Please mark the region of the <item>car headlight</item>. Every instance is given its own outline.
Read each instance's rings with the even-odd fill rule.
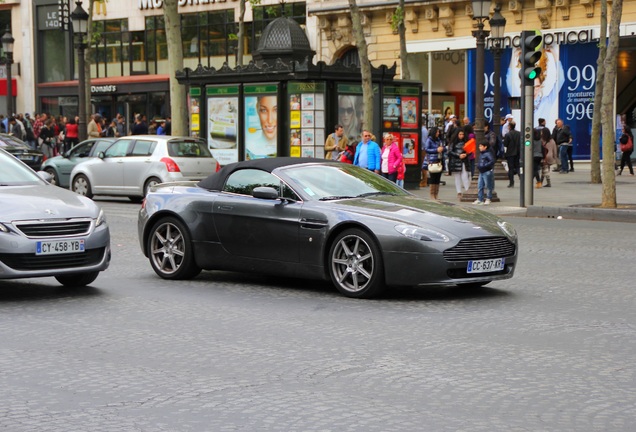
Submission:
[[[416,240],[429,241],[447,242],[451,240],[447,235],[430,229],[406,225],[397,225],[395,227],[396,231],[405,236]]]
[[[97,227],[101,225],[106,222],[106,218],[105,214],[101,208],[98,215],[98,216],[96,219],[95,226]]]
[[[4,224],[0,223],[0,232],[8,233],[9,231],[9,230]]]
[[[513,239],[517,239],[517,235],[516,231],[513,226],[509,222],[503,221],[498,221],[497,223],[498,225],[504,233],[505,234],[509,237]]]

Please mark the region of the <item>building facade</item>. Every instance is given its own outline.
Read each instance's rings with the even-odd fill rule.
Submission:
[[[575,130],[575,158],[588,159],[596,69],[600,15],[600,0],[510,0],[500,2],[501,13],[507,20],[501,71],[501,113],[519,117],[518,36],[522,30],[540,30],[544,36],[543,73],[535,102],[535,116],[545,118],[549,127],[558,116]],[[168,68],[162,0],[95,0],[92,11],[93,31],[90,51],[92,108],[110,118],[119,113],[131,118],[133,113],[145,113],[149,118],[170,115],[168,80],[173,71]],[[431,125],[450,113],[474,119],[474,97],[484,97],[486,121],[492,121],[494,68],[490,49],[486,53],[486,86],[483,91],[475,89],[475,22],[472,18],[472,2],[459,0],[427,1],[406,0],[405,18],[411,78],[423,83],[421,107]],[[77,113],[77,58],[71,31],[65,28],[59,0],[5,0],[0,6],[0,26],[9,27],[15,38],[12,71],[15,112],[42,111],[69,116]],[[314,61],[354,63],[358,61],[347,0],[318,0],[296,1],[263,0],[260,5],[246,12],[245,62],[249,61],[264,27],[283,13],[301,23],[316,54]],[[179,0],[185,66],[195,70],[198,65],[220,68],[225,63],[234,68],[236,63],[238,0]],[[392,65],[399,57],[399,37],[390,24],[399,1],[357,0],[373,66]],[[634,126],[636,99],[634,48],[636,44],[636,2],[625,2],[622,18],[616,99],[616,114],[625,114],[630,125]],[[6,68],[0,67],[0,113],[6,105]],[[68,13],[76,6],[69,0]],[[88,0],[84,0],[84,9],[89,9]],[[402,74],[398,60],[398,77]]]

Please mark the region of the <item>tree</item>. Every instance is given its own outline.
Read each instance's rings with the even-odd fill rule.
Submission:
[[[393,31],[397,31],[399,35],[400,49],[400,60],[401,64],[402,78],[406,80],[410,80],[410,71],[408,65],[408,53],[406,47],[406,37],[405,20],[404,22],[405,15],[404,0],[400,0],[398,6],[391,16],[391,23]]]
[[[239,13],[238,28],[238,32],[236,36],[238,40],[237,46],[237,50],[236,65],[238,66],[243,65],[244,39],[245,29],[245,25],[244,18],[246,10],[246,3],[249,2],[252,8],[256,5],[260,4],[261,0],[240,0],[239,5]]]
[[[601,0],[601,15],[599,45],[599,55],[597,61],[597,72],[595,88],[594,108],[592,121],[591,144],[591,182],[596,184],[601,183],[600,156],[601,130],[601,111],[603,98],[603,91],[605,74],[604,63],[606,57],[607,45],[607,0]]]
[[[373,131],[373,90],[371,70],[371,65],[368,56],[368,49],[365,37],[363,31],[361,17],[359,9],[355,0],[347,0],[349,1],[353,32],[357,47],[360,62],[363,97],[364,112],[363,117],[363,126],[365,130]]]
[[[619,34],[623,0],[613,0],[611,12],[611,18],[609,26],[609,42],[606,55],[604,62],[605,76],[605,84],[603,88],[602,104],[603,152],[604,156],[603,161],[603,171],[604,175],[603,182],[601,207],[606,208],[617,208],[616,195],[615,172],[615,150],[614,97],[616,84],[617,70],[617,60],[619,41]]]
[[[171,71],[169,80],[170,94],[170,100],[172,123],[172,135],[187,135],[187,123],[188,115],[186,103],[186,87],[179,84],[176,78],[174,71],[183,70],[183,46],[181,32],[181,23],[178,9],[177,0],[164,0],[163,10],[164,14],[168,56],[168,70]]]

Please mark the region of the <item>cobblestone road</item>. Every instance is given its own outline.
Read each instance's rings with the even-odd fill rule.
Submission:
[[[636,426],[636,312],[636,296],[631,274],[636,258],[631,224],[543,219],[510,218],[520,233],[521,253],[516,277],[474,292],[449,289],[399,290],[378,301],[362,301],[343,298],[328,284],[204,271],[195,281],[170,283],[156,277],[139,251],[135,223],[136,206],[125,203],[103,202],[113,233],[114,258],[110,269],[86,290],[61,289],[53,279],[2,282],[0,288],[0,430],[13,431],[416,431],[633,431]]]

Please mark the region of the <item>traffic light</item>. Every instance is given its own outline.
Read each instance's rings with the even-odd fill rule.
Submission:
[[[543,37],[539,31],[523,31],[521,39],[522,51],[522,78],[524,86],[534,86],[534,81],[540,74],[542,70],[537,64],[542,56],[542,52],[539,48],[543,41]]]

